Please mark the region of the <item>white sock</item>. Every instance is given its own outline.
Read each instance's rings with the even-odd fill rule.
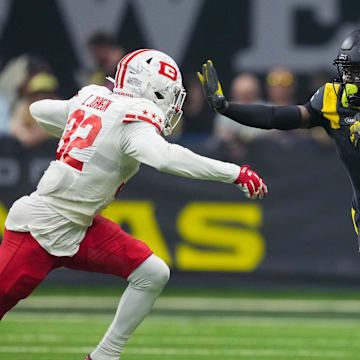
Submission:
[[[122,296],[114,319],[112,323],[101,341],[94,351],[90,355],[92,360],[118,360],[128,339],[136,328],[150,311],[155,301],[168,281],[170,273],[168,266],[161,259],[154,255],[152,255],[133,271],[128,278],[129,284]]]

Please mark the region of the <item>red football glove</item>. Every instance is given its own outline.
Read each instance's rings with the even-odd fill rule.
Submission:
[[[254,199],[263,199],[268,192],[267,187],[264,181],[260,178],[256,172],[252,171],[248,165],[240,166],[240,172],[238,177],[234,182],[245,194],[247,198]]]

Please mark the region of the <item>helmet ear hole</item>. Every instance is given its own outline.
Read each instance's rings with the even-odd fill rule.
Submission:
[[[155,94],[158,100],[159,99],[164,99],[164,96],[159,92],[155,92]]]

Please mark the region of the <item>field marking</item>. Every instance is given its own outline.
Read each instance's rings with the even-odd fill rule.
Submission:
[[[278,312],[313,313],[353,313],[360,314],[360,300],[326,300],[282,299],[249,299],[219,298],[185,297],[164,297],[158,299],[153,309],[164,310],[219,311],[225,312],[234,311]],[[119,301],[120,297],[59,296],[33,296],[21,302],[16,309],[52,309],[56,308],[65,309],[79,309],[84,310],[88,309],[92,310],[97,309],[116,309]]]
[[[156,342],[162,345],[187,345],[191,344],[206,345],[253,345],[257,345],[260,343],[264,346],[301,346],[307,345],[316,346],[337,347],[350,346],[353,348],[360,348],[360,344],[358,342],[358,338],[350,340],[340,339],[335,339],[332,337],[323,337],[319,338],[298,336],[288,337],[270,337],[265,335],[263,336],[236,336],[230,337],[225,335],[223,336],[216,335],[212,336],[196,336],[192,335],[188,336],[178,335],[164,335],[163,337],[155,336],[146,336],[135,334],[131,341],[131,344],[136,345],[143,345],[152,344]]]
[[[254,327],[265,327],[269,328],[276,327],[284,327],[309,326],[317,328],[327,327],[331,325],[348,329],[353,328],[358,331],[360,323],[360,319],[344,318],[335,319],[331,318],[300,318],[289,315],[280,318],[270,314],[266,316],[240,316],[242,315],[227,317],[210,315],[206,316],[197,317],[186,315],[155,315],[149,314],[142,326],[146,327],[148,322],[152,324],[167,322],[176,319],[178,325],[192,323],[196,326],[196,322],[201,325],[208,322],[212,327],[217,326],[244,326],[249,328]],[[18,313],[12,310],[2,321],[4,325],[7,321],[25,323],[25,322],[34,323],[38,323],[42,321],[53,322],[59,323],[59,314],[52,312],[34,312]],[[89,314],[70,313],[66,314],[61,314],[61,323],[67,323],[82,322],[85,320],[89,322],[94,321],[99,325],[99,323],[108,324],[112,321],[114,314]]]
[[[235,356],[246,356],[250,357],[255,356],[286,356],[310,358],[320,358],[324,359],[324,357],[333,358],[338,358],[342,359],[346,356],[352,355],[351,353],[340,351],[321,351],[299,350],[292,350],[286,351],[282,350],[260,349],[199,349],[155,348],[141,348],[143,349],[129,347],[125,349],[124,354],[149,355],[158,355],[162,356],[166,355],[173,356],[220,356],[224,357]],[[0,346],[0,353],[18,353],[55,354],[84,354],[92,350],[90,347],[63,347],[59,348],[55,347],[45,347],[33,346],[29,347],[7,346]]]
[[[17,334],[7,334],[5,333],[0,336],[2,341],[15,342],[20,342],[18,341],[25,342],[23,343],[29,342],[33,343],[35,341],[47,343],[45,342],[56,342],[60,340],[62,338],[57,334],[58,335],[48,334],[33,334],[27,333]]]
[[[239,336],[213,335],[207,336],[181,335],[165,335],[161,336],[155,335],[144,335],[136,334],[130,341],[131,346],[146,345],[157,343],[163,345],[182,345],[184,346],[193,344],[202,345],[257,345],[260,343],[264,346],[305,346],[309,345],[314,346],[324,346],[333,348],[338,347],[350,346],[353,348],[359,348],[360,344],[357,339],[337,339],[333,337],[307,337],[296,335],[288,337],[271,337],[266,335],[262,336]],[[33,334],[1,334],[1,341],[20,343],[32,343],[36,342],[47,343],[53,343],[67,340],[67,335]],[[100,339],[97,335],[92,336],[88,334],[77,334],[77,342],[96,342]]]
[[[309,357],[322,358],[326,357],[337,358],[343,358],[350,353],[348,353],[341,351],[318,351],[296,350],[285,351],[281,350],[253,349],[228,349],[224,350],[196,349],[187,349],[155,348],[150,348],[134,349],[128,348],[123,353],[149,355],[192,356],[207,356],[205,357],[214,356],[264,356],[295,356],[309,358]]]

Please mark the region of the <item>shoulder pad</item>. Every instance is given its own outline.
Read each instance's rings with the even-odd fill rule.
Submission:
[[[318,111],[321,111],[323,104],[324,91],[326,84],[325,84],[316,91],[312,96],[310,100],[311,105],[313,108],[314,109]]]
[[[310,101],[313,109],[320,113],[324,118],[330,121],[331,128],[336,129],[340,127],[339,122],[339,116],[337,108],[337,101],[340,89],[340,84],[332,83],[327,83],[319,89],[313,96]]]
[[[163,131],[165,124],[165,116],[163,112],[157,105],[150,101],[145,99],[133,99],[125,109],[125,116],[122,120],[123,123],[128,123],[145,121],[153,125],[157,128],[160,133]]]

